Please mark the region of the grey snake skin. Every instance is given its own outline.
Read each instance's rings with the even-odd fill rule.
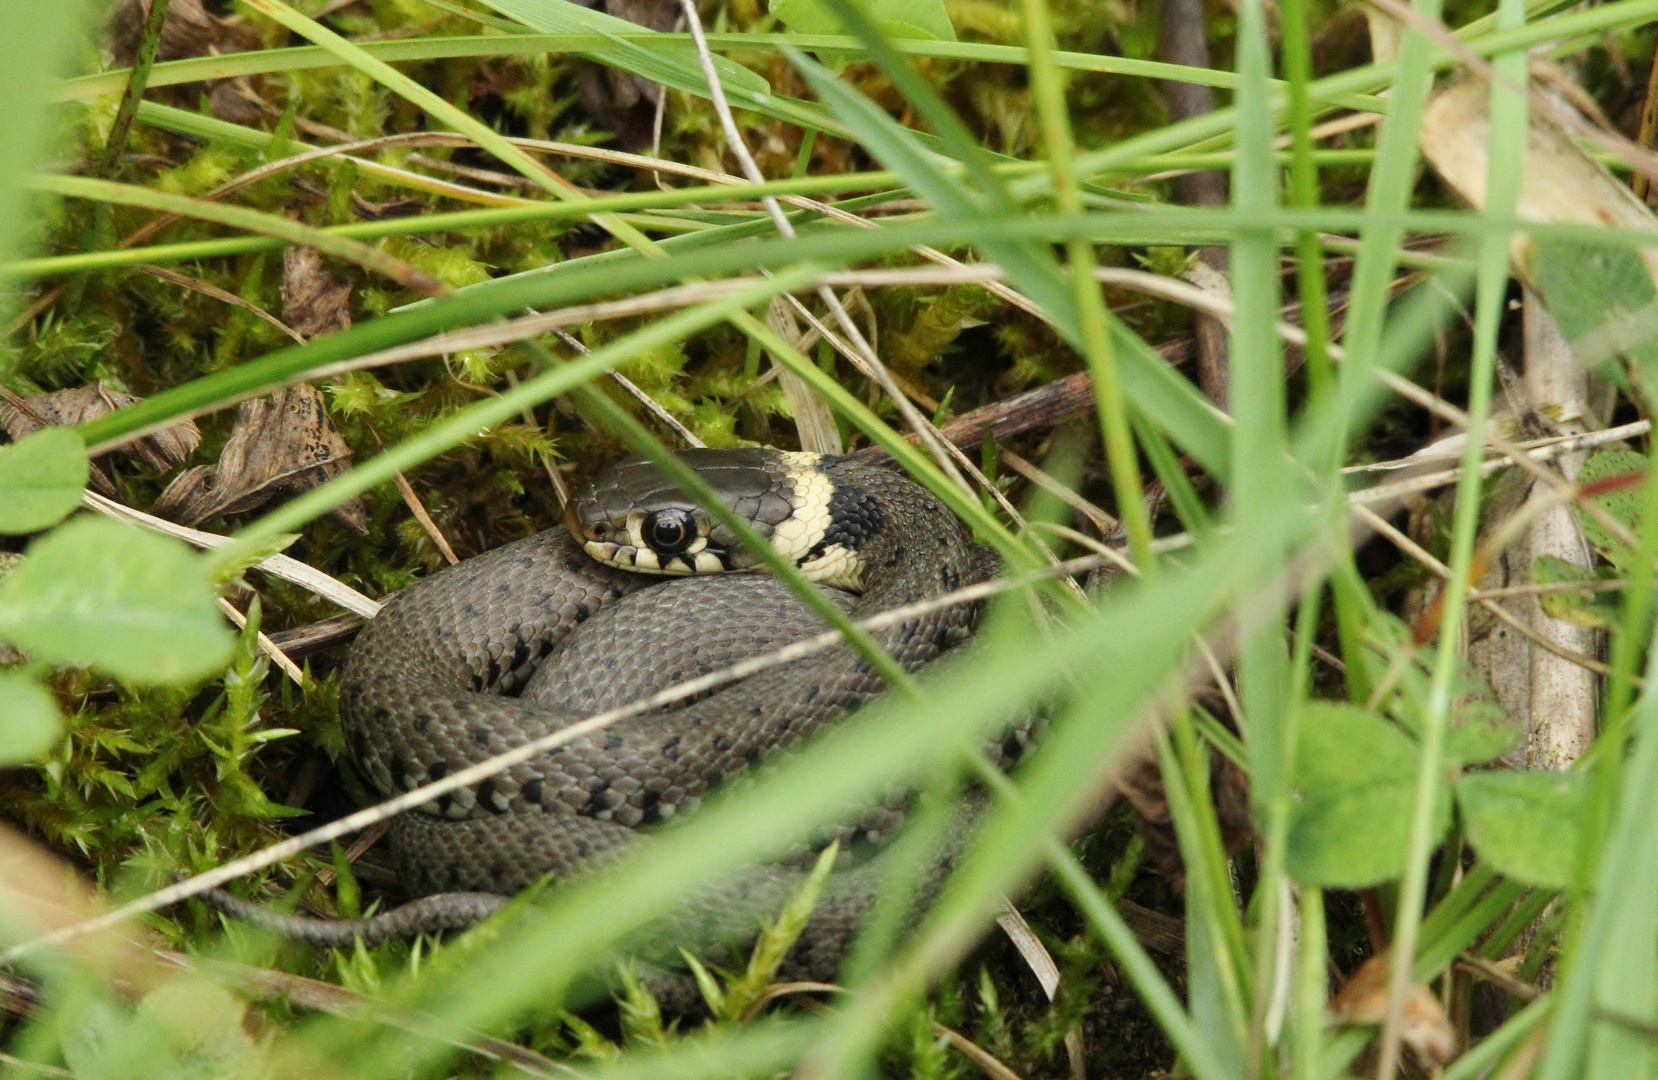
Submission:
[[[385,796],[398,794],[601,711],[821,631],[823,622],[777,580],[757,573],[664,577],[602,564],[590,556],[683,525],[695,527],[708,546],[680,562],[740,570],[753,560],[651,466],[634,459],[611,467],[571,502],[570,529],[552,529],[445,569],[394,596],[360,634],[342,671],[341,709],[350,752],[359,770]],[[649,713],[577,740],[393,820],[390,843],[401,882],[419,900],[374,919],[332,922],[281,916],[220,895],[214,904],[291,936],[326,946],[466,925],[549,873],[560,879],[599,867],[661,824],[695,811],[705,795],[882,693],[883,681],[850,649],[839,647],[768,671],[680,707]],[[689,452],[681,456],[738,512],[804,567],[862,582],[862,594],[830,593],[856,619],[992,577],[997,562],[937,499],[895,472],[842,459],[759,450]],[[692,947],[753,937],[757,915],[778,909],[801,878],[806,857],[756,870],[719,894],[685,900],[669,935]],[[879,877],[879,858],[835,873],[787,969],[797,977],[830,978]],[[875,635],[906,671],[917,672],[972,637],[979,610],[950,606]],[[877,848],[903,820],[908,795],[901,792],[824,834],[852,847]],[[670,548],[620,557],[668,566]]]

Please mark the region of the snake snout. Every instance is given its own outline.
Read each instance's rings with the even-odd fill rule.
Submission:
[[[662,575],[703,574],[752,569],[758,561],[650,461],[631,457],[609,466],[571,499],[566,512],[567,525],[590,557],[608,565]],[[788,479],[774,467],[777,456],[749,451],[695,450],[679,456],[713,487],[723,503],[769,538],[776,524],[789,517],[793,509],[784,494]]]
[[[589,556],[610,566],[664,575],[701,574],[754,569],[759,562],[731,532],[716,522],[653,463],[639,457],[611,464],[572,499],[567,510],[568,525]],[[843,588],[858,589],[861,571],[849,550],[824,543],[834,530],[836,504],[855,505],[855,500],[836,499],[836,488],[817,454],[751,450],[692,450],[678,456],[712,487],[721,501],[812,577]]]

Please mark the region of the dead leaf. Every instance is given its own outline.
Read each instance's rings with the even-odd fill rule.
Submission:
[[[333,275],[324,264],[322,255],[317,249],[306,247],[291,247],[286,249],[284,263],[282,320],[302,337],[310,338],[336,330],[350,329],[351,324],[348,302],[353,287]]]
[[[239,18],[221,19],[206,11],[201,0],[171,0],[158,44],[157,58],[163,61],[247,51],[263,47],[258,33]],[[117,0],[111,7],[107,25],[111,49],[118,66],[133,65],[152,4],[150,0]],[[247,125],[265,116],[254,101],[250,101],[247,78],[206,80],[200,86],[206,92],[215,117]]]
[[[1520,166],[1522,180],[1515,212],[1519,220],[1607,227],[1616,230],[1650,232],[1658,228],[1652,213],[1629,189],[1546,118],[1530,116],[1527,150]],[[1485,208],[1488,171],[1489,112],[1487,83],[1468,78],[1435,95],[1424,115],[1420,136],[1422,151],[1442,177],[1477,209]],[[1511,244],[1516,268],[1527,274],[1536,244],[1529,234],[1517,234]],[[1658,250],[1641,246],[1636,255],[1658,279]]]
[[[1115,781],[1117,789],[1133,811],[1136,827],[1151,861],[1177,891],[1184,892],[1185,869],[1162,776],[1155,757],[1150,751],[1125,765]],[[1228,853],[1236,851],[1250,834],[1252,828],[1248,805],[1248,783],[1246,775],[1228,759],[1216,753],[1211,756],[1210,781],[1211,793]]]
[[[89,386],[52,392],[23,398],[0,388],[0,425],[13,440],[18,440],[46,426],[74,426],[143,400],[135,396],[110,388],[99,379]],[[136,456],[152,469],[165,472],[183,463],[199,444],[200,432],[193,422],[184,420],[165,429],[119,445],[114,449]]]
[[[211,517],[253,509],[277,497],[296,495],[341,474],[350,466],[351,450],[329,420],[321,393],[306,383],[286,388],[274,396],[240,404],[235,428],[216,466],[197,467],[182,473],[162,494],[152,509],[153,514],[193,526]],[[367,518],[360,501],[354,498],[331,511],[334,518],[360,534],[368,535]]]
[[[1456,1037],[1442,1004],[1426,985],[1414,983],[1408,989],[1401,1012],[1400,1038],[1423,1062],[1431,1066],[1442,1066],[1457,1054]],[[1339,991],[1329,1005],[1330,1022],[1340,1025],[1381,1025],[1386,1020],[1389,956],[1384,952],[1367,960]]]
[[[209,55],[218,50],[223,32],[223,23],[205,10],[200,0],[172,0],[168,8],[158,46],[157,58],[162,61]],[[111,48],[117,64],[124,67],[134,64],[146,21],[152,6],[152,0],[119,0],[111,9],[108,22]]]

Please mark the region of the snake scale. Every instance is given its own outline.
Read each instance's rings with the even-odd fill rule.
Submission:
[[[350,756],[382,795],[396,795],[606,709],[821,631],[823,622],[781,583],[763,574],[724,573],[751,569],[757,560],[648,462],[633,458],[610,467],[570,501],[566,528],[546,531],[447,568],[396,595],[363,630],[343,667],[341,705]],[[640,716],[573,742],[393,820],[390,841],[401,882],[419,900],[374,919],[330,923],[276,916],[224,903],[289,935],[326,944],[469,924],[550,872],[560,878],[598,867],[660,824],[692,812],[709,793],[873,698],[884,686],[865,661],[843,646],[766,671],[690,703]],[[990,578],[998,563],[936,498],[890,470],[834,457],[763,450],[703,450],[681,455],[725,502],[858,619]],[[829,978],[875,882],[867,867],[838,872],[791,959],[802,976]],[[779,907],[801,874],[761,871],[740,883],[742,904],[726,895],[687,901],[697,937],[752,936],[758,915]],[[943,607],[875,635],[896,661],[914,673],[968,640],[977,625],[975,605]],[[845,842],[881,841],[902,822],[905,799],[897,794],[836,834]]]

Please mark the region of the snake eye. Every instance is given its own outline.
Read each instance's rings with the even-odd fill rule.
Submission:
[[[676,508],[670,508],[655,513],[645,527],[644,535],[650,547],[659,555],[673,555],[684,551],[696,537],[696,531],[689,513]]]

